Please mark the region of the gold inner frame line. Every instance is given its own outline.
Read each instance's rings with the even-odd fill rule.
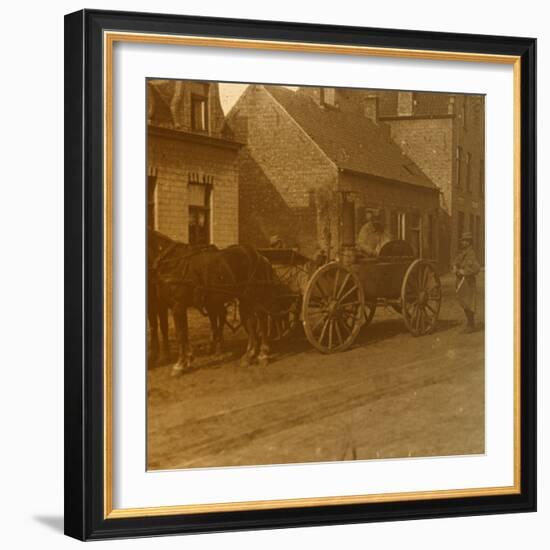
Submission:
[[[161,516],[212,512],[258,510],[353,504],[504,495],[521,493],[520,430],[520,344],[521,340],[520,327],[521,304],[520,285],[521,164],[521,89],[520,56],[421,50],[260,40],[105,31],[103,36],[104,104],[104,236],[104,485],[104,519]],[[116,42],[251,49],[328,54],[336,54],[501,64],[513,64],[514,108],[514,406],[514,482],[513,486],[473,488],[362,495],[315,497],[269,500],[117,509],[113,509],[112,384],[112,218],[112,175],[113,157],[112,144],[113,122],[113,47]]]

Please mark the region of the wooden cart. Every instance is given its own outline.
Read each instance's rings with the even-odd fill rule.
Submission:
[[[398,240],[389,242],[382,247],[377,257],[331,262],[317,269],[309,279],[303,294],[301,316],[306,336],[310,343],[323,353],[330,353],[347,349],[352,345],[362,327],[371,323],[378,305],[390,306],[402,315],[407,329],[415,336],[425,335],[433,331],[436,325],[441,305],[441,284],[433,260],[415,258],[411,246],[405,241]]]

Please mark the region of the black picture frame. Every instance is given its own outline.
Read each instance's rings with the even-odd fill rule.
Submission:
[[[536,232],[536,39],[490,36],[213,18],[142,13],[84,10],[65,16],[65,394],[65,534],[81,540],[274,528],[536,511]],[[103,30],[327,44],[520,56],[521,70],[521,237],[520,246],[521,304],[520,317],[521,331],[520,422],[521,490],[518,494],[275,509],[104,519],[104,382],[103,377],[104,291],[103,144]]]

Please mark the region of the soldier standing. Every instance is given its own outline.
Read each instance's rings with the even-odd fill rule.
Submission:
[[[471,333],[475,331],[475,318],[474,320],[476,301],[476,276],[480,270],[480,266],[475,254],[473,247],[473,240],[471,232],[464,232],[460,241],[460,251],[453,263],[452,270],[456,277],[456,286],[455,286],[457,298],[461,306],[464,310],[466,318],[466,326],[464,330],[465,333]]]

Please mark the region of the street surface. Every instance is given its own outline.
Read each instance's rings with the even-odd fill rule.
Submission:
[[[433,334],[416,338],[408,333],[401,317],[392,310],[378,309],[372,324],[364,329],[350,350],[330,355],[319,354],[301,335],[273,345],[271,362],[267,368],[239,366],[239,358],[245,348],[245,334],[242,330],[233,335],[226,329],[226,352],[218,357],[207,356],[209,323],[196,312],[190,312],[190,332],[197,357],[192,369],[178,377],[171,377],[171,364],[150,368],[148,375],[148,469],[251,465],[476,454],[484,453],[484,346],[482,273],[478,278],[478,330],[472,334],[462,334],[464,315],[454,298],[451,276],[443,278],[443,299],[438,326]]]

